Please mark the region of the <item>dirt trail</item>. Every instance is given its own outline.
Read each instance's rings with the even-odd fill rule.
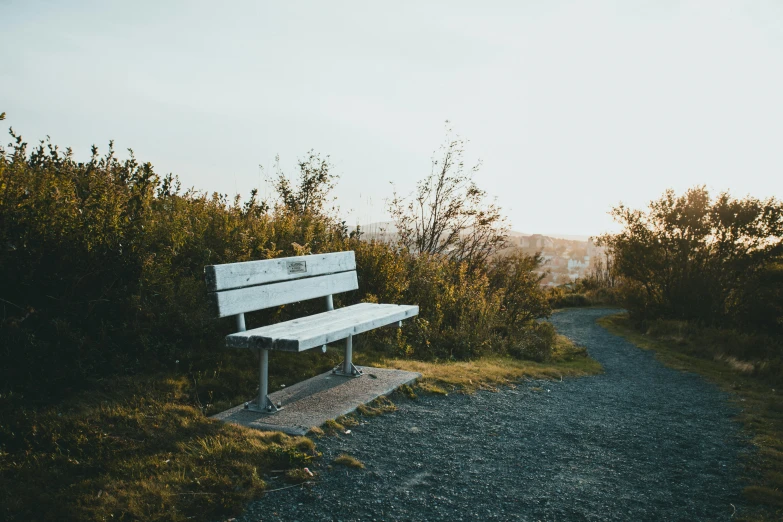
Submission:
[[[553,315],[552,322],[560,332],[581,344],[606,368],[603,375],[555,382],[530,381],[496,393],[480,392],[472,396],[422,397],[414,401],[400,399],[397,412],[370,419],[347,436],[318,442],[324,457],[316,468],[322,474],[316,486],[273,492],[250,506],[241,520],[531,520],[562,521],[585,520],[661,521],[730,520],[735,507],[741,511],[738,455],[749,447],[741,436],[726,394],[697,376],[667,369],[652,356],[594,324],[597,318],[615,311],[594,309],[573,309]],[[326,465],[340,452],[348,452],[366,464],[365,470],[326,469]]]

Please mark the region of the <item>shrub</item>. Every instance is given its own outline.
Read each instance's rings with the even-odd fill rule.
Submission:
[[[550,303],[553,308],[580,307],[590,306],[594,303],[584,294],[580,293],[564,293],[554,293],[550,298]]]
[[[509,327],[514,328],[528,323],[540,317],[546,317],[552,312],[545,293],[538,283],[545,277],[534,271],[541,265],[541,259],[538,255],[530,256],[515,250],[510,255],[496,256],[489,265],[489,277],[492,288],[502,291],[502,298],[501,305],[504,316],[503,324]]]
[[[585,297],[589,300],[591,305],[619,306],[620,302],[619,287],[599,287],[585,291]]]
[[[540,323],[535,323],[530,327],[520,332],[516,342],[509,346],[508,352],[512,357],[531,360],[539,362],[550,361],[557,334],[553,326],[549,323],[542,322]]]
[[[344,249],[342,229],[318,209],[296,213],[282,205],[271,210],[266,203],[257,201],[255,190],[245,203],[219,194],[208,195],[193,191],[181,192],[176,178],[156,176],[151,165],[138,163],[131,152],[126,161],[116,159],[112,146],[102,158],[95,147],[88,163],[76,163],[70,150],[63,152],[48,143],[42,143],[30,153],[21,138],[16,136],[10,150],[0,153],[0,301],[4,309],[0,338],[5,363],[0,374],[10,388],[35,384],[28,388],[46,396],[50,390],[67,390],[104,375],[135,372],[173,365],[174,361],[215,346],[225,332],[224,323],[214,318],[208,309],[202,275],[204,265],[267,258],[316,250]],[[256,315],[255,320],[278,320],[301,312],[308,304]]]

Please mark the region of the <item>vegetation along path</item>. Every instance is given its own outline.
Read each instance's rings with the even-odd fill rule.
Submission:
[[[397,412],[368,419],[349,434],[322,440],[318,446],[324,453],[316,485],[272,492],[249,507],[242,520],[641,520],[729,520],[742,514],[739,454],[748,447],[742,438],[726,393],[695,375],[671,370],[656,361],[653,354],[639,349],[595,324],[596,319],[615,311],[594,309],[574,309],[555,314],[552,320],[558,331],[584,346],[605,368],[604,375],[560,381],[531,381],[494,393],[481,391],[473,395],[425,396],[415,400],[401,400]],[[327,465],[343,451],[361,460],[366,467],[360,470]]]

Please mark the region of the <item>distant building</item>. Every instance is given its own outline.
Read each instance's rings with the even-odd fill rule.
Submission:
[[[577,258],[573,258],[568,260],[568,264],[567,264],[569,271],[579,270],[586,269],[589,265],[589,256],[584,256],[586,259],[581,260]]]
[[[524,236],[520,238],[520,246],[523,248],[531,248],[537,251],[541,251],[554,248],[554,241],[550,238],[537,233],[531,236]]]

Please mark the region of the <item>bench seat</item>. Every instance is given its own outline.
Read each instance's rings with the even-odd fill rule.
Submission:
[[[380,327],[392,324],[417,315],[419,306],[369,303],[361,303],[302,318],[231,334],[226,337],[226,346],[234,348],[254,348],[294,352],[299,352],[314,348]]]

